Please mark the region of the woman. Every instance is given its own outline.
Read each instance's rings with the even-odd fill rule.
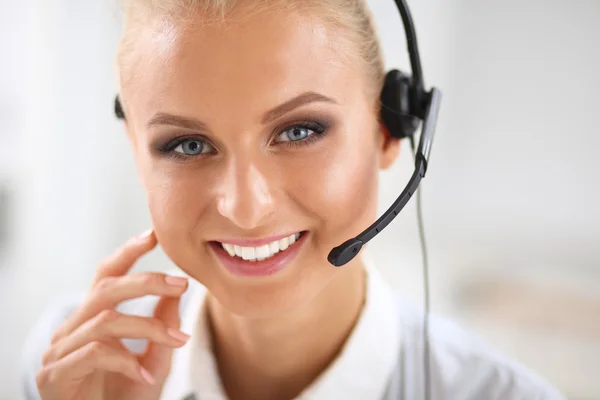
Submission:
[[[380,49],[368,11],[362,0],[264,1],[203,0],[129,0],[125,10],[126,27],[118,56],[121,102],[141,181],[147,193],[153,229],[129,242],[99,266],[92,287],[84,297],[62,307],[42,321],[29,349],[33,361],[26,377],[27,397],[47,400],[104,399],[420,399],[424,392],[420,315],[395,297],[376,271],[359,256],[340,269],[326,262],[329,251],[373,222],[377,212],[378,170],[388,168],[398,156],[399,142],[391,137],[379,120],[379,97],[385,73]],[[486,348],[470,335],[445,321],[431,320],[431,396],[435,399],[561,399],[561,395],[532,373]],[[183,273],[127,273],[136,260],[159,244]],[[159,296],[157,305],[144,295]]]

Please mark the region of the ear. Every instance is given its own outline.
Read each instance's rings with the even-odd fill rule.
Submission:
[[[379,124],[379,135],[381,139],[378,144],[380,153],[380,169],[384,170],[389,168],[394,163],[398,156],[400,152],[400,140],[396,138],[392,137],[382,120]]]

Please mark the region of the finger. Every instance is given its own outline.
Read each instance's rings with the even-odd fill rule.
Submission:
[[[114,310],[104,310],[95,317],[87,321],[70,334],[53,345],[45,355],[43,361],[50,362],[57,360],[93,341],[107,342],[116,339],[147,339],[152,342],[159,343],[168,347],[182,347],[187,341],[184,334],[166,326],[164,322],[156,318],[144,317],[122,314]]]
[[[179,296],[185,292],[187,288],[188,282],[187,278],[167,275],[163,273],[151,272],[145,272],[116,277],[106,277],[100,280],[97,284],[90,292],[88,298],[90,306],[96,306],[102,309],[110,307],[115,307],[120,303],[124,301],[148,295],[165,296]]]
[[[104,260],[98,265],[92,287],[102,278],[112,276],[121,276],[126,274],[140,257],[154,248],[157,243],[157,239],[152,228],[140,235],[130,239],[110,256]]]
[[[188,282],[187,278],[170,276],[160,273],[147,272],[117,277],[105,277],[92,289],[82,305],[70,315],[67,319],[57,330],[53,336],[51,343],[55,343],[75,330],[79,326],[106,309],[113,309],[121,302],[149,295],[166,296],[181,296],[187,289]]]
[[[141,362],[142,366],[148,370],[157,380],[162,381],[169,375],[171,366],[171,360],[173,352],[173,348],[164,345],[157,342],[150,342],[146,352],[142,357]],[[162,321],[166,327],[180,332],[180,323],[179,308],[181,297],[173,298],[164,297],[160,299],[154,312],[154,317]]]
[[[66,352],[65,352],[63,357],[59,357],[59,352],[62,347],[55,345],[48,347],[42,356],[42,366],[47,366],[52,364],[58,361],[68,355]],[[108,346],[127,352],[130,350],[119,340],[115,339],[107,339],[103,340],[96,340]]]
[[[46,387],[59,385],[66,388],[70,382],[79,382],[92,373],[99,370],[120,373],[132,379],[141,383],[150,383],[147,379],[148,375],[143,370],[137,358],[132,354],[106,345],[100,342],[92,342],[79,349],[56,362],[42,368],[37,375],[36,379],[38,387],[42,393]]]

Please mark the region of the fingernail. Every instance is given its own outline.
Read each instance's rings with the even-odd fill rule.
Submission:
[[[180,341],[185,342],[190,338],[190,336],[176,329],[170,328],[168,328],[167,331],[168,335]]]
[[[166,276],[164,280],[168,283],[167,284],[179,287],[185,287],[187,283],[187,279],[183,277]]]
[[[153,385],[155,384],[155,380],[152,376],[145,368],[141,367],[140,370],[141,374],[145,381],[151,385]]]
[[[139,239],[142,240],[146,239],[151,236],[153,232],[153,228],[149,228],[138,236]]]

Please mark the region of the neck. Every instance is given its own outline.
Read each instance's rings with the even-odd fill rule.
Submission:
[[[346,265],[315,298],[292,313],[268,319],[247,319],[231,314],[212,298],[208,298],[208,313],[213,339],[213,345],[222,383],[230,399],[290,399],[296,397],[307,387],[328,367],[338,354],[352,330],[361,312],[365,297],[365,274],[362,262],[359,258],[356,263]]]

